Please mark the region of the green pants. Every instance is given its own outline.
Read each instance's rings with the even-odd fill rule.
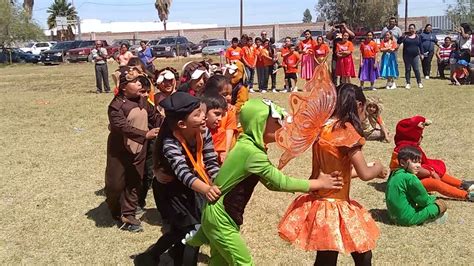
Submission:
[[[210,266],[217,265],[254,265],[250,252],[240,234],[239,227],[225,211],[221,198],[217,203],[205,205],[202,215],[202,226],[196,236],[187,243],[193,245],[197,243],[208,243],[211,248],[211,256],[209,264]],[[205,236],[205,240],[201,238]]]
[[[398,224],[405,226],[418,225],[423,224],[423,223],[436,218],[439,216],[439,209],[437,205],[433,203],[429,205],[422,209],[417,210],[414,214],[410,216],[405,219],[398,221]]]

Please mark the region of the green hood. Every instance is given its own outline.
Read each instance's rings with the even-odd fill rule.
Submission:
[[[258,147],[263,150],[265,149],[265,144],[263,140],[263,134],[265,130],[266,122],[270,114],[275,118],[282,120],[285,117],[286,113],[283,109],[275,104],[269,100],[265,99],[249,99],[243,106],[239,115],[241,124],[243,129],[243,133],[240,138],[246,138],[251,140]]]

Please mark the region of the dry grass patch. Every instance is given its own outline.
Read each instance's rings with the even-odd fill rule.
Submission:
[[[94,73],[92,64],[69,64],[51,67],[26,65],[1,68],[0,83],[0,125],[0,170],[0,209],[3,214],[0,219],[0,264],[65,264],[70,263],[131,264],[129,256],[144,250],[161,235],[161,228],[152,197],[148,198],[148,212],[144,223],[145,233],[133,234],[118,230],[110,217],[101,192],[104,182],[107,130],[107,106],[112,98],[111,94],[94,95]],[[474,250],[470,240],[474,232],[474,203],[449,201],[449,218],[447,224],[441,225],[432,224],[407,228],[387,224],[383,190],[385,181],[379,180],[365,183],[356,179],[351,189],[351,196],[373,212],[381,230],[381,237],[374,252],[374,264],[470,264]],[[447,81],[427,80],[424,89],[367,92],[367,95],[379,95],[385,103],[384,119],[392,133],[398,119],[421,113],[435,122],[425,130],[424,147],[429,156],[444,159],[453,175],[472,180],[473,164],[473,86],[451,87]],[[258,185],[246,211],[242,233],[251,250],[257,265],[313,265],[314,254],[296,249],[279,239],[276,230],[277,223],[295,195],[271,192]],[[394,144],[370,142],[363,149],[369,159],[379,159],[388,164]],[[311,170],[311,155],[307,153],[289,164],[284,172],[296,177],[307,178]],[[264,95],[287,107],[287,94],[268,94]],[[172,65],[178,69],[186,61],[160,60],[157,65]],[[272,144],[268,155],[276,162],[281,151]],[[340,263],[351,264],[350,256],[340,255]],[[277,77],[281,88],[283,78],[280,72]],[[384,86],[383,81],[378,81],[377,85]],[[304,87],[301,80],[297,86]],[[262,97],[259,93],[251,97]],[[208,254],[208,247],[202,250]]]

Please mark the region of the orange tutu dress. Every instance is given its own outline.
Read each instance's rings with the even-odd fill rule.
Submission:
[[[288,208],[281,220],[278,227],[280,237],[305,250],[312,251],[336,251],[344,253],[365,252],[374,249],[379,235],[379,229],[370,214],[358,203],[349,198],[351,175],[351,165],[350,158],[347,153],[351,148],[364,145],[365,139],[361,137],[350,123],[346,123],[346,128],[334,128],[335,121],[329,121],[323,128],[318,139],[313,146],[313,177],[317,177],[321,171],[325,173],[330,173],[334,171],[341,171],[344,183],[342,190],[321,190],[314,193],[298,196]]]

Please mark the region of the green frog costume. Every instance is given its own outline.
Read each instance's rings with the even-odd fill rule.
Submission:
[[[222,193],[220,199],[213,203],[207,203],[202,212],[201,226],[196,235],[187,241],[188,245],[198,246],[204,244],[209,244],[211,248],[210,265],[254,265],[250,252],[241,236],[239,231],[243,221],[243,213],[256,185],[260,182],[270,190],[290,192],[309,192],[309,180],[296,179],[285,175],[272,165],[268,157],[263,139],[263,135],[268,117],[284,119],[284,111],[269,100],[251,99],[244,104],[240,114],[240,120],[244,131],[238,140],[235,146],[228,155],[215,180],[214,184],[218,186]]]
[[[403,226],[419,225],[429,220],[435,219],[439,216],[440,212],[439,208],[435,202],[436,198],[435,196],[430,196],[418,177],[402,168],[400,168],[394,171],[388,180],[385,194],[387,207],[390,218],[396,223]]]

